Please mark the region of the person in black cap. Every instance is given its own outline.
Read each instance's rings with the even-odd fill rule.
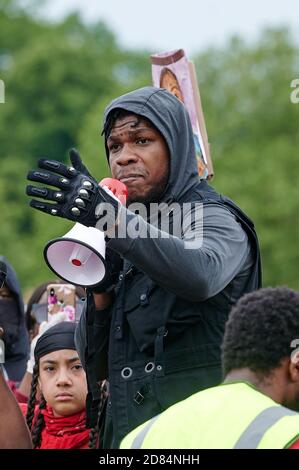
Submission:
[[[28,405],[20,404],[23,414],[27,411],[26,418],[32,437],[33,448],[86,448],[93,445],[96,438],[94,429],[90,437],[90,429],[86,429],[85,416],[85,404],[87,392],[86,376],[75,348],[74,337],[76,325],[71,322],[62,322],[48,329],[37,341],[34,353],[35,358],[30,395]],[[36,406],[36,394],[38,385],[41,392],[40,406]]]

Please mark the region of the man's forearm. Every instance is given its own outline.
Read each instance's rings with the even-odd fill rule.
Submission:
[[[155,227],[150,227],[148,223],[139,216],[136,216],[142,232],[146,233],[150,228],[152,236],[130,238],[129,236],[112,238],[109,242],[109,246],[130,261],[165,289],[181,297],[195,301],[202,301],[218,293],[229,283],[242,267],[249,253],[249,246],[247,236],[234,217],[229,211],[218,205],[204,207],[204,216],[202,222],[197,221],[194,228],[191,222],[185,229],[184,235],[188,240],[191,234],[199,248],[187,249],[185,239],[170,235],[163,237],[161,231]],[[126,220],[126,224],[131,223],[133,214],[130,213],[131,220]],[[124,218],[120,223],[124,224]]]
[[[31,436],[19,406],[13,394],[6,383],[1,372],[0,375],[0,420],[1,424],[0,431],[0,449],[28,449],[32,448]]]

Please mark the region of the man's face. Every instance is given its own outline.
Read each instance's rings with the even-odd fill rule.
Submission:
[[[164,191],[168,180],[169,170],[169,153],[167,145],[163,137],[147,120],[133,114],[122,118],[117,119],[107,140],[107,144],[109,152],[109,161],[112,177],[121,181],[128,187],[128,203],[135,202],[141,202],[145,203],[158,202]]]
[[[39,361],[39,384],[44,397],[48,404],[53,410],[54,416],[69,416],[81,411],[85,408],[85,404],[87,392],[87,387],[86,376],[77,353],[75,350],[66,349],[57,351],[44,355]]]

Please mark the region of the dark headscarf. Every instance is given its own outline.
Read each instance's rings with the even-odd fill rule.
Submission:
[[[74,338],[76,324],[72,322],[61,322],[46,330],[41,336],[38,340],[35,347],[34,354],[36,363],[41,357],[52,352],[59,350],[67,349],[76,350]]]

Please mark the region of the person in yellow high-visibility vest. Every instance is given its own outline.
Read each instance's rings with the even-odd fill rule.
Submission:
[[[246,295],[233,308],[227,323],[222,349],[222,360],[225,379],[221,385],[201,391],[174,405],[132,431],[123,439],[120,448],[165,449],[224,448],[228,449],[299,448],[299,292],[283,287],[262,289]]]

